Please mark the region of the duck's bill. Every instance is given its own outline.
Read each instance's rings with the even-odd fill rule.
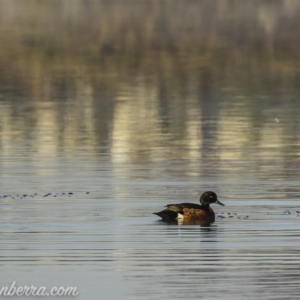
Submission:
[[[222,206],[226,206],[218,200],[214,203],[221,205]]]

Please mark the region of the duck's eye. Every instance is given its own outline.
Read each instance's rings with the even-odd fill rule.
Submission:
[[[214,197],[212,195],[208,197],[212,199]]]

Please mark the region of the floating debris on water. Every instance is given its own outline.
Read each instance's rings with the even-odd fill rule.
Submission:
[[[18,199],[33,198],[39,195],[38,193],[33,193],[35,194],[16,194],[10,195],[6,194],[4,195],[0,195],[0,199],[10,198],[13,199]],[[73,192],[68,192],[50,193],[51,192],[40,195],[42,197],[51,197],[49,196],[55,197],[62,196],[66,195],[70,197],[76,194]],[[91,193],[88,191],[82,191],[84,192],[80,192],[80,194],[85,194],[87,195]]]

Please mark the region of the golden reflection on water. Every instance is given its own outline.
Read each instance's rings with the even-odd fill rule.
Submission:
[[[1,14],[0,25],[0,145],[3,155],[53,157],[88,157],[92,160],[104,155],[116,166],[128,163],[144,164],[166,162],[165,167],[173,166],[182,176],[206,178],[212,175],[227,178],[237,179],[246,174],[260,174],[263,178],[286,176],[294,177],[299,173],[291,166],[299,160],[299,140],[298,61],[300,41],[296,35],[291,36],[290,28],[297,24],[300,6],[297,2],[286,0],[273,2],[263,1],[258,3],[235,1],[186,1],[184,5],[178,2],[159,1],[123,2],[91,1],[87,4],[81,1],[68,1],[68,5],[58,2],[30,0],[31,6],[13,0],[9,1],[0,1]]]

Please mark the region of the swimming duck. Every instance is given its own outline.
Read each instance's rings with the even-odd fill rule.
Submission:
[[[199,201],[201,205],[192,203],[170,204],[166,205],[167,208],[155,214],[162,218],[162,221],[167,222],[173,222],[177,220],[183,220],[186,224],[190,223],[194,223],[194,221],[198,221],[204,224],[209,224],[215,222],[215,213],[209,205],[215,203],[224,206],[226,206],[218,200],[216,193],[209,191],[205,191],[201,196]]]

